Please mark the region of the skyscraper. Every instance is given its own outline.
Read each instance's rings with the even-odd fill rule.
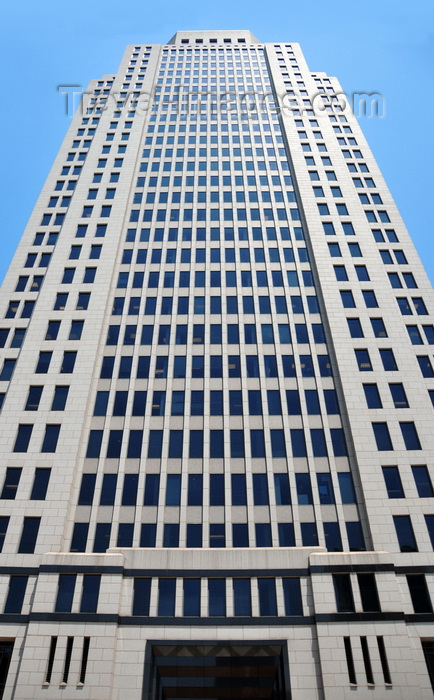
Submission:
[[[71,124],[3,284],[0,309],[1,381],[0,559],[1,697],[19,700],[34,698],[113,700],[211,699],[298,700],[389,697],[415,700],[432,697],[434,678],[434,493],[432,485],[434,450],[434,295],[429,282],[386,185],[336,78],[309,70],[297,43],[262,44],[247,31],[178,32],[167,45],[128,46],[117,73],[92,81]]]

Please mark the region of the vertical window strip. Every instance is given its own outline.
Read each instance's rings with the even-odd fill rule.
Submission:
[[[357,683],[353,656],[350,637],[344,637],[344,644],[347,666],[348,670],[349,680],[351,684],[356,685]]]
[[[377,641],[380,659],[383,673],[384,681],[387,684],[392,684],[392,681],[389,667],[386,652],[384,641],[384,637],[381,636],[377,636]]]
[[[45,677],[45,683],[48,684],[51,682],[52,673],[53,669],[56,649],[57,645],[58,637],[53,635],[51,638],[47,669]]]
[[[364,663],[367,682],[369,684],[374,684],[374,679],[373,675],[371,662],[367,640],[367,638],[363,636],[364,637],[360,637],[363,659]]]
[[[66,685],[68,681],[70,667],[73,647],[74,637],[68,637],[67,642],[65,660],[64,669],[62,677],[62,683]]]
[[[90,637],[84,637],[82,654],[80,670],[79,683],[84,685],[85,681],[87,667],[90,644]]]

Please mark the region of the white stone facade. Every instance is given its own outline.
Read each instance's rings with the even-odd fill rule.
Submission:
[[[432,485],[434,456],[434,297],[432,288],[374,158],[335,78],[309,71],[298,44],[262,44],[247,31],[178,32],[167,45],[128,46],[117,73],[91,82],[56,158],[4,282],[0,302],[0,447],[0,622],[6,699],[71,698],[150,700],[177,697],[336,700],[353,697],[419,699],[433,697],[429,671],[434,672],[434,493]]]

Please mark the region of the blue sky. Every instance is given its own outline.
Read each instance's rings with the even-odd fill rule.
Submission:
[[[0,227],[1,244],[0,275],[2,279],[70,121],[65,112],[64,98],[57,91],[57,85],[74,84],[86,87],[89,80],[116,70],[126,45],[133,43],[165,43],[179,29],[250,29],[262,42],[295,41],[301,44],[310,69],[337,76],[346,92],[379,92],[385,97],[386,110],[385,118],[361,118],[361,125],[404,219],[430,277],[434,281],[433,229],[431,208],[433,200],[432,169],[434,159],[432,74],[434,61],[434,3],[416,0],[410,4],[388,0],[366,0],[362,3],[345,3],[340,0],[297,2],[286,0],[222,0],[215,2],[169,0],[165,2],[86,2],[62,3],[46,0],[39,3],[25,1],[3,6],[0,40],[0,55],[3,62],[0,118],[1,122]]]

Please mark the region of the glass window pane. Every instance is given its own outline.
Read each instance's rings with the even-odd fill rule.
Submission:
[[[158,616],[171,617],[175,615],[175,603],[176,579],[172,578],[160,578],[158,584],[158,589],[159,593],[158,598]]]
[[[303,615],[302,599],[301,595],[300,578],[282,578],[285,607],[285,614],[289,616],[296,615]]]
[[[261,616],[277,616],[277,603],[275,582],[275,578],[258,578],[259,609]]]
[[[209,616],[226,616],[226,579],[208,579],[208,610]]]
[[[183,591],[184,595],[183,606],[183,616],[191,616],[200,617],[200,607],[201,579],[189,579],[185,578],[183,581]]]
[[[71,612],[72,605],[76,582],[76,574],[59,574],[58,587],[55,608],[55,612]]]
[[[239,579],[234,578],[233,581],[234,609],[235,616],[247,617],[252,615],[251,602],[251,592],[250,579]]]
[[[134,584],[133,605],[132,614],[134,615],[149,616],[149,611],[151,587],[152,578],[134,578]]]
[[[83,587],[80,608],[80,612],[85,613],[96,613],[97,609],[101,577],[100,575],[89,575],[85,574],[83,577]]]
[[[414,534],[410,516],[405,515],[403,516],[394,516],[393,518],[396,532],[401,553],[402,552],[417,552],[418,550]]]

